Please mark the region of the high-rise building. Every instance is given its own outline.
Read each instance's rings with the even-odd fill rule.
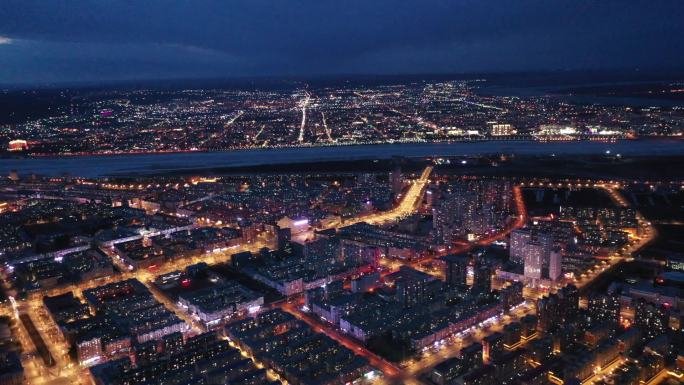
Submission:
[[[474,343],[462,349],[460,353],[460,357],[455,357],[448,359],[436,366],[430,373],[430,377],[433,382],[439,385],[453,384],[458,376],[473,370],[474,369],[482,366],[482,355],[483,347],[478,343]]]
[[[478,367],[482,366],[483,360],[483,346],[479,343],[473,343],[461,349],[460,354],[460,359],[464,368],[467,370],[471,370]]]
[[[528,229],[517,229],[510,232],[510,237],[509,256],[511,261],[518,263],[523,263],[524,259],[524,251],[526,246],[530,241],[532,232]]]
[[[481,261],[478,261],[475,266],[474,271],[473,285],[473,289],[485,293],[491,292],[492,267],[488,264]]]
[[[13,351],[6,349],[2,349],[0,352],[0,384],[5,385],[19,385],[25,383],[24,375],[24,371],[19,354]]]
[[[593,295],[588,298],[588,311],[591,322],[609,323],[615,327],[617,327],[620,321],[620,310],[621,308],[618,294],[610,294],[608,295]]]
[[[432,207],[433,219],[433,231],[437,242],[447,244],[459,239],[474,240],[504,228],[511,213],[512,189],[510,182],[494,181],[469,181],[456,184],[452,184],[446,189],[440,191],[438,195],[439,199],[435,199]]]
[[[494,360],[498,360],[502,356],[504,352],[504,334],[499,332],[494,333],[489,335],[482,340],[483,352],[483,360],[486,362],[490,362]]]
[[[444,195],[438,204],[433,205],[433,227],[438,242],[448,244],[460,238],[465,238],[469,232],[479,231],[482,226],[476,223],[482,219],[477,213],[477,207],[478,203],[477,196],[473,191],[467,191],[466,186],[460,186],[450,194]]]
[[[461,374],[464,369],[460,359],[455,357],[453,357],[444,361],[437,365],[431,370],[429,374],[431,381],[438,385],[446,385],[450,384]]]
[[[549,269],[549,278],[553,281],[557,281],[562,275],[562,250],[559,248],[555,248],[550,252]]]
[[[396,289],[396,300],[405,307],[409,307],[427,299],[432,295],[431,284],[438,281],[436,278],[430,275],[406,266],[402,266],[398,271],[386,276],[385,279],[388,282],[393,282]]]
[[[181,352],[183,348],[184,343],[183,334],[179,332],[167,335],[162,338],[162,350],[167,353],[172,354]]]
[[[536,334],[537,330],[537,322],[538,320],[536,316],[531,314],[528,314],[520,319],[521,331],[520,330],[521,338],[526,340],[532,338]]]
[[[561,307],[561,312],[562,322],[566,323],[573,319],[577,317],[579,313],[579,309],[580,295],[579,290],[575,285],[570,284],[565,286],[559,290],[558,289],[557,295],[559,299],[559,303]]]
[[[343,261],[347,256],[342,250],[339,238],[333,237],[321,237],[313,241],[305,243],[303,248],[304,256],[309,257],[315,256],[322,259],[324,258],[333,261]],[[350,255],[351,259],[356,262],[360,259],[355,255]]]
[[[566,324],[577,317],[579,313],[579,291],[575,285],[567,285],[554,293],[540,299],[537,302],[538,329],[541,331],[547,331],[556,328],[560,325]]]
[[[559,312],[560,312],[557,296],[551,295],[539,299],[536,303],[536,312],[538,320],[537,325],[537,330],[544,332],[559,324],[560,320]]]
[[[502,136],[511,135],[515,133],[515,131],[512,125],[506,123],[488,122],[490,135],[495,136]]]
[[[542,278],[542,272],[544,267],[549,265],[550,256],[553,246],[553,236],[542,232],[528,229],[519,229],[511,232],[510,247],[510,257],[512,261],[524,264],[524,276],[529,279],[536,280]]]
[[[440,258],[446,263],[446,284],[453,287],[462,287],[466,286],[468,269],[470,258],[467,254],[450,254]]]
[[[353,240],[345,239],[340,239],[340,247],[342,258],[341,260],[353,262],[359,264],[367,264],[376,267],[380,258],[381,248],[376,246],[370,246],[365,243]]]
[[[464,385],[495,385],[501,383],[497,375],[497,370],[495,369],[495,365],[485,365],[480,367],[469,372],[462,377],[461,383]]]
[[[27,150],[28,148],[28,142],[25,140],[19,139],[15,139],[17,140],[11,140],[8,145],[8,151],[16,152],[21,151]]]
[[[545,250],[539,245],[531,245],[527,244],[524,259],[524,276],[529,279],[540,279],[542,276],[542,272]]]
[[[668,305],[659,305],[648,302],[642,298],[641,298],[636,301],[634,315],[634,321],[635,325],[644,332],[644,337],[647,339],[652,339],[660,335],[664,334],[669,326],[670,310]]]
[[[542,263],[545,267],[548,264],[550,253],[553,247],[554,240],[552,235],[543,232],[527,229],[517,229],[511,232],[510,241],[510,259],[514,262],[521,264],[525,262],[526,256],[530,254],[540,254]]]
[[[425,203],[426,207],[431,208],[432,208],[434,204],[435,198],[436,193],[431,189],[427,189],[425,195]]]
[[[369,291],[374,288],[378,287],[380,284],[380,274],[377,272],[373,272],[351,280],[351,289],[353,293],[361,293]]]
[[[391,189],[394,194],[399,194],[402,190],[403,186],[403,182],[401,168],[399,165],[395,165],[395,166],[392,170],[389,175],[389,181]]]
[[[521,331],[522,327],[519,322],[513,322],[504,326],[503,334],[504,336],[504,347],[509,350],[515,349],[520,342],[521,338]]]
[[[330,301],[335,298],[341,295],[344,291],[344,280],[335,280],[324,285],[323,288],[324,297],[326,301]]]
[[[285,250],[290,248],[290,244],[292,235],[290,228],[281,228],[276,225],[276,240],[277,246],[279,250]]]
[[[502,305],[504,312],[508,312],[511,308],[523,302],[523,282],[513,282],[508,286],[501,290],[501,297]]]

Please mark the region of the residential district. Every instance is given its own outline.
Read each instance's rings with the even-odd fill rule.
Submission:
[[[424,159],[411,166],[399,161],[386,171],[259,173],[237,175],[112,178],[44,177],[13,172],[0,178],[0,385],[144,385],[371,384],[480,385],[509,384],[684,384],[684,253],[679,236],[670,236],[681,224],[684,183],[659,181],[465,176],[452,170],[459,160]],[[221,142],[226,138],[209,135],[205,140]],[[101,120],[121,113],[104,111]],[[356,99],[384,100],[361,94]],[[196,108],[211,108],[215,104],[199,103]],[[132,108],[121,100],[120,109]],[[443,85],[460,90],[460,84]]]

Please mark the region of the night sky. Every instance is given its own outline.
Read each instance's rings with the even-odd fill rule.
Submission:
[[[239,77],[260,76],[312,76],[343,74],[474,73],[512,71],[660,68],[684,68],[684,0],[654,0],[644,1],[622,0],[501,0],[414,0],[249,0],[243,1],[159,0],[1,0],[0,5],[0,84],[138,79]]]

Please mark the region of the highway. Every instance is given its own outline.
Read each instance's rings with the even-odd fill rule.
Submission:
[[[334,142],[334,141],[331,135],[331,130],[327,124],[327,123],[324,112],[321,112],[322,121],[324,128],[326,134],[329,142]]]
[[[374,213],[358,217],[344,222],[345,226],[360,222],[365,222],[370,224],[379,225],[390,222],[414,213],[421,201],[426,188],[429,182],[429,177],[433,170],[433,166],[429,164],[422,172],[420,177],[416,180],[410,181],[410,186],[402,196],[398,205],[392,209],[387,211]]]
[[[312,229],[297,236],[300,238],[305,239],[313,238],[313,230],[322,230],[347,226],[362,222],[364,222],[375,225],[382,225],[402,218],[414,213],[419,206],[426,188],[430,181],[429,178],[435,166],[429,165],[422,171],[421,175],[418,179],[409,181],[410,185],[400,199],[399,203],[393,208],[387,211],[375,212],[340,221],[333,221],[316,229]]]
[[[310,102],[311,96],[309,92],[305,90],[305,98],[301,101],[300,106],[302,110],[302,116],[298,138],[298,142],[301,143],[304,141],[304,137],[306,121],[306,110]]]

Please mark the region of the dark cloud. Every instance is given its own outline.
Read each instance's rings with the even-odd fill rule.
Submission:
[[[0,36],[10,40],[0,46],[0,81],[89,80],[132,77],[297,75],[364,72],[368,73],[523,70],[677,66],[683,65],[684,3],[679,0],[641,1],[637,0],[495,0],[248,0],[244,1],[174,0],[102,0],[80,1],[4,0],[0,6]]]

